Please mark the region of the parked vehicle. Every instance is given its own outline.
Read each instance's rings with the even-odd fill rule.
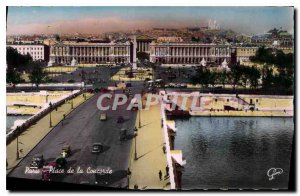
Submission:
[[[47,164],[48,165],[43,166],[42,171],[42,180],[50,181],[52,178],[54,174],[55,173],[51,172],[53,170],[58,167],[56,162],[53,162],[53,161]]]
[[[153,87],[154,86],[154,82],[151,80],[146,82],[148,83],[148,87]]]
[[[185,83],[181,83],[180,86],[182,88],[187,88],[187,84]]]
[[[121,141],[123,141],[127,139],[127,129],[123,128],[120,130],[120,134],[119,139]]]
[[[62,150],[61,154],[63,158],[66,158],[70,156],[71,154],[71,149],[69,145],[64,145],[62,148]]]
[[[103,121],[107,120],[107,116],[106,113],[101,113],[100,116],[100,120]]]
[[[92,153],[101,153],[103,150],[103,146],[99,141],[98,143],[94,143],[92,147]]]
[[[160,88],[164,87],[164,81],[162,79],[158,79],[156,80],[155,81],[155,87]]]
[[[67,161],[64,157],[60,156],[61,157],[57,157],[55,163],[56,161],[57,167],[57,168],[61,169],[62,168],[66,168],[67,164]]]
[[[32,161],[30,165],[30,168],[33,169],[38,169],[42,167],[44,165],[45,161],[42,154],[36,154],[32,159]]]

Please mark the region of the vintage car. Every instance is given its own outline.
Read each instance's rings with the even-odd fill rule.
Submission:
[[[30,165],[30,168],[33,169],[38,169],[42,167],[44,165],[45,161],[42,154],[37,154],[33,156],[32,161]]]
[[[64,157],[60,156],[58,157],[57,157],[55,161],[57,165],[57,167],[55,168],[61,169],[66,168],[67,164],[67,161]]]
[[[127,129],[123,128],[120,130],[120,134],[119,137],[120,141],[123,141],[127,139]]]
[[[42,180],[48,181],[52,180],[54,173],[50,171],[53,170],[56,168],[57,168],[57,163],[53,161],[49,163],[47,165],[43,166],[42,171]]]
[[[100,120],[103,121],[107,120],[107,116],[106,113],[101,113],[100,116]]]
[[[101,153],[103,150],[103,145],[99,142],[95,143],[94,143],[92,147],[92,153]]]
[[[71,149],[69,145],[64,145],[62,148],[62,150],[61,154],[63,158],[66,158],[70,156],[71,154]]]

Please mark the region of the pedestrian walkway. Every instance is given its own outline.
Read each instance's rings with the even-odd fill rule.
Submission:
[[[139,128],[139,114],[137,117],[136,127],[138,128],[138,134],[136,138],[136,144],[137,160],[134,160],[135,156],[135,142],[133,139],[132,145],[130,163],[129,163],[131,174],[129,178],[129,188],[133,190],[136,186],[140,189],[161,189],[170,190],[170,182],[169,177],[165,177],[166,173],[167,162],[166,155],[163,151],[164,138],[163,131],[161,125],[160,105],[158,104],[151,107],[150,110],[145,111],[141,111],[141,128]],[[159,179],[159,173],[160,169],[162,173],[162,180]]]
[[[16,139],[6,146],[6,151],[7,165],[8,163],[7,169],[7,173],[20,162],[22,158],[23,158],[42,140],[52,129],[55,126],[63,119],[64,114],[67,115],[72,111],[72,100],[70,100],[57,108],[57,110],[54,109],[51,113],[52,128],[50,125],[50,114],[48,114],[41,119],[35,124],[30,127],[25,131],[18,137],[19,149],[19,155],[20,159],[17,160],[17,141]],[[85,101],[84,97],[81,94],[73,99],[73,108],[75,108]],[[86,95],[87,99],[93,95],[88,93]]]

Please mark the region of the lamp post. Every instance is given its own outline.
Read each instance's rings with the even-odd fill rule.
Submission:
[[[135,147],[134,160],[135,160],[139,159],[137,157],[137,146],[136,142],[137,138],[137,131],[136,127],[134,131],[135,143]]]
[[[138,112],[139,110],[139,128],[141,128],[141,112],[139,108]]]
[[[84,98],[86,101],[86,94],[87,92],[86,87],[84,87]],[[85,84],[84,83],[84,85],[85,85]]]
[[[17,136],[16,141],[17,139],[16,143],[17,142],[16,157],[16,160],[20,159],[19,152],[19,146],[18,135]],[[19,132],[20,129],[18,125],[17,130],[17,135]]]
[[[49,105],[50,111],[50,129],[52,126],[52,120],[51,116],[52,108],[52,103],[50,101]]]
[[[74,95],[73,94],[71,101],[71,109],[74,109],[74,104],[73,106],[74,102],[73,104]]]

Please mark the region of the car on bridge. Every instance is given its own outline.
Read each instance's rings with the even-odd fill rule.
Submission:
[[[92,147],[92,153],[101,153],[103,151],[103,147],[102,143],[98,142],[96,143],[94,143]]]
[[[36,154],[32,159],[32,161],[30,165],[30,168],[33,169],[38,169],[42,167],[44,165],[45,161],[42,154]]]

